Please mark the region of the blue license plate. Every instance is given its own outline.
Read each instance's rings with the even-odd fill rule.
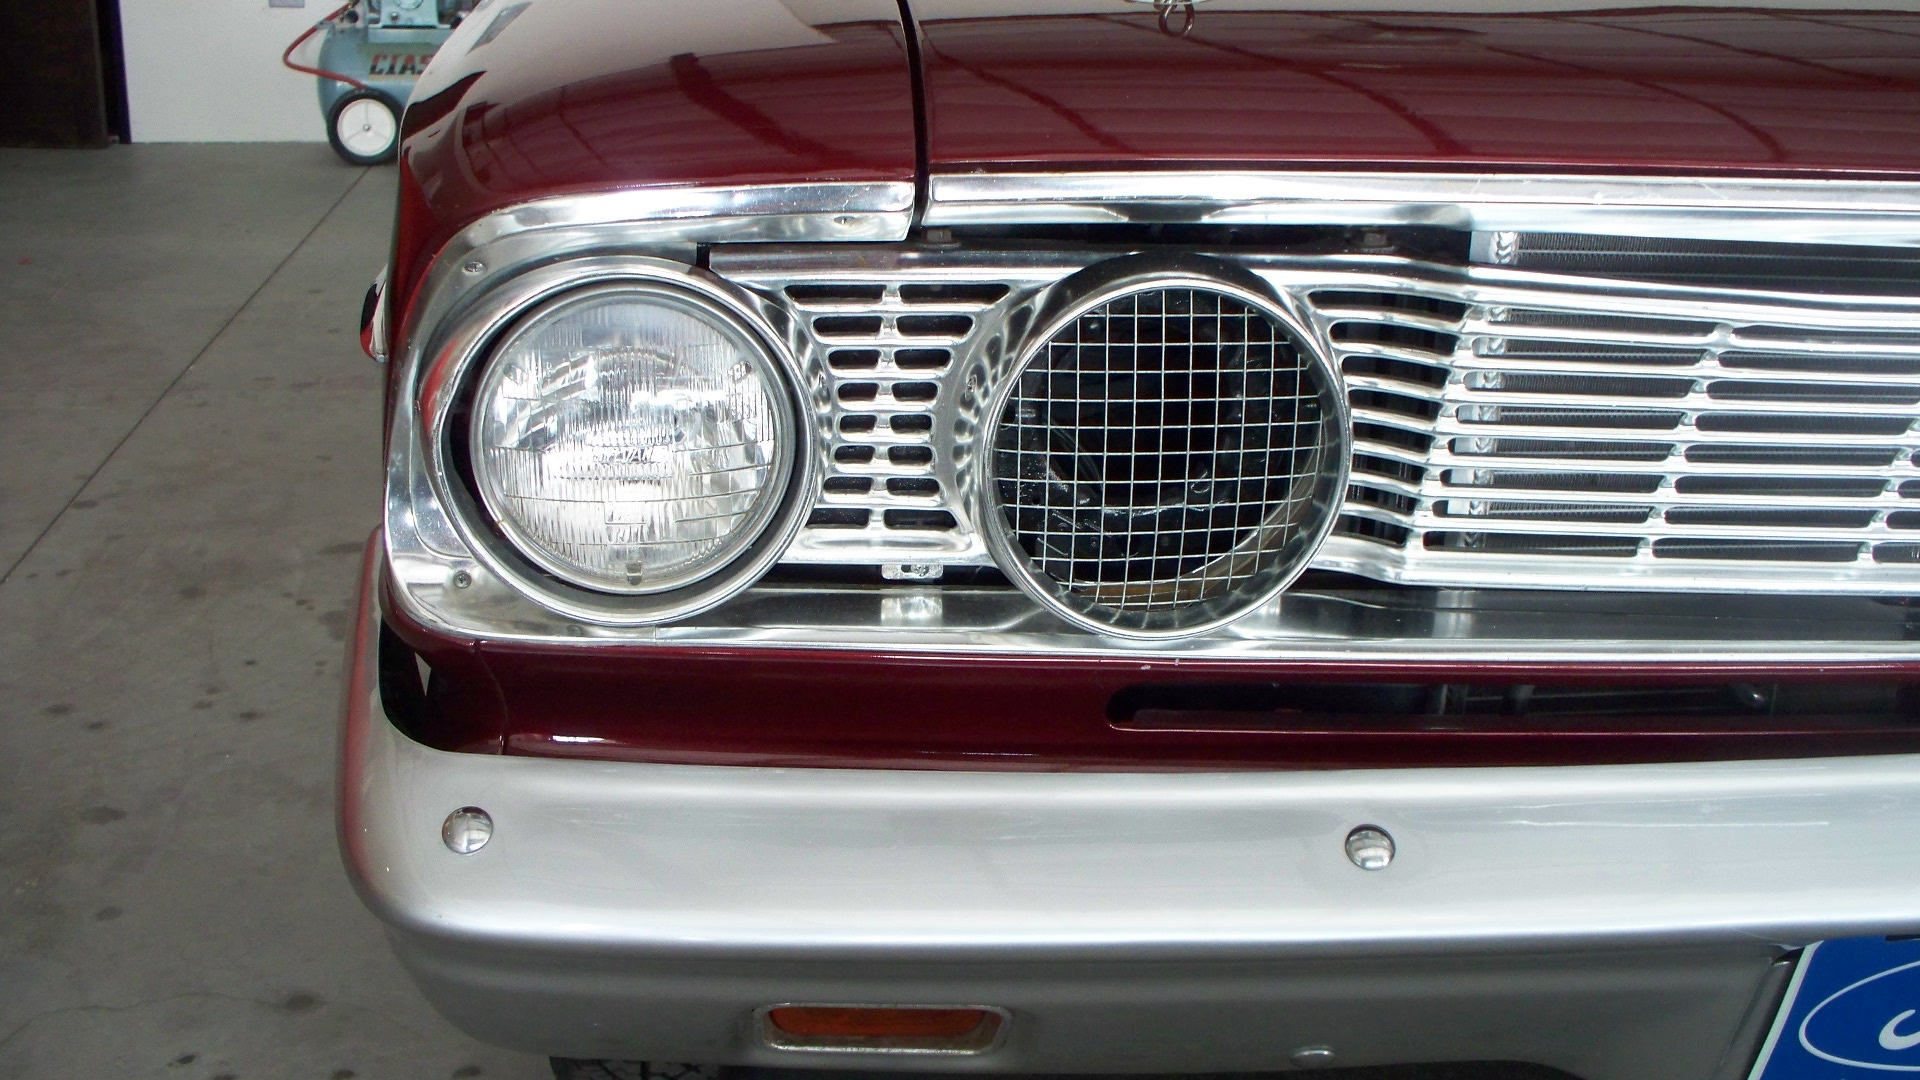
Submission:
[[[1920,1074],[1920,939],[1871,937],[1829,940],[1810,947],[1804,952],[1749,1080],[1858,1080],[1902,1074]]]

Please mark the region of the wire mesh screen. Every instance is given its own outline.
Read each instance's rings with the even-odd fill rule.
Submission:
[[[1138,628],[1178,624],[1182,609],[1262,591],[1301,554],[1295,541],[1319,528],[1330,509],[1313,498],[1331,454],[1320,369],[1271,315],[1232,296],[1200,288],[1151,288],[1125,294],[1082,314],[1033,355],[1010,392],[994,433],[992,467],[994,487],[1011,537],[1070,607],[1112,625]]]

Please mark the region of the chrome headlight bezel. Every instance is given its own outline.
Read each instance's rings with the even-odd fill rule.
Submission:
[[[505,282],[476,301],[442,336],[423,371],[417,404],[430,481],[456,532],[480,564],[518,592],[549,610],[583,622],[612,626],[648,626],[680,620],[716,606],[756,582],[785,552],[811,509],[819,456],[810,418],[815,410],[789,333],[782,333],[780,312],[697,268],[643,256],[608,256],[543,267]],[[598,590],[570,579],[488,510],[475,486],[470,444],[456,437],[455,415],[470,406],[494,353],[533,320],[582,298],[623,290],[669,294],[680,302],[694,304],[743,335],[758,350],[776,412],[776,478],[748,528],[758,532],[738,544],[731,559],[668,589],[627,593]]]
[[[1265,606],[1287,589],[1305,570],[1334,527],[1347,486],[1352,454],[1352,425],[1342,377],[1331,360],[1332,350],[1290,297],[1275,291],[1255,276],[1213,259],[1129,256],[1098,263],[1058,283],[1014,355],[1014,360],[997,382],[981,416],[981,447],[973,463],[974,516],[996,565],[1039,606],[1077,627],[1110,637],[1149,640],[1190,637],[1217,630]],[[1288,553],[1278,570],[1262,573],[1248,586],[1193,605],[1188,615],[1131,622],[1102,619],[1091,606],[1071,600],[1065,587],[1040,572],[1011,529],[993,472],[993,441],[1001,417],[1024,372],[1053,338],[1087,313],[1130,293],[1165,288],[1193,288],[1221,294],[1267,315],[1291,338],[1302,359],[1319,375],[1325,462],[1314,478],[1313,503],[1319,508],[1315,522],[1286,545]]]
[[[491,522],[523,556],[554,577],[587,591],[622,596],[655,595],[688,589],[726,568],[763,530],[777,510],[791,464],[790,449],[795,439],[793,410],[785,406],[782,379],[768,350],[742,321],[679,288],[628,279],[588,283],[547,298],[518,317],[489,349],[473,374],[472,408],[467,416],[467,460],[471,481]],[[720,331],[747,361],[767,406],[770,429],[763,434],[769,447],[768,483],[753,495],[740,521],[689,567],[658,580],[612,581],[594,578],[587,567],[570,562],[514,511],[514,495],[505,490],[501,474],[486,464],[486,413],[496,405],[493,398],[509,368],[508,358],[521,344],[581,309],[608,302],[677,311]]]

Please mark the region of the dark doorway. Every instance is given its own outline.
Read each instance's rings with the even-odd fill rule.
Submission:
[[[101,0],[20,0],[0,4],[0,102],[0,145],[31,146],[98,147],[108,145],[110,133]],[[118,42],[118,13],[115,7],[113,37]]]
[[[123,143],[131,142],[131,127],[119,0],[96,0],[102,64],[103,90],[108,135]]]

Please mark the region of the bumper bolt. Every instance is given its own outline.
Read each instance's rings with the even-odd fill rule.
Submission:
[[[1345,850],[1349,859],[1359,868],[1370,871],[1383,870],[1391,863],[1396,851],[1395,842],[1385,830],[1371,825],[1363,825],[1353,829],[1346,837]]]
[[[442,838],[447,847],[456,854],[469,855],[476,853],[488,843],[493,831],[493,822],[489,814],[481,808],[468,806],[456,810],[450,814],[443,825]]]

